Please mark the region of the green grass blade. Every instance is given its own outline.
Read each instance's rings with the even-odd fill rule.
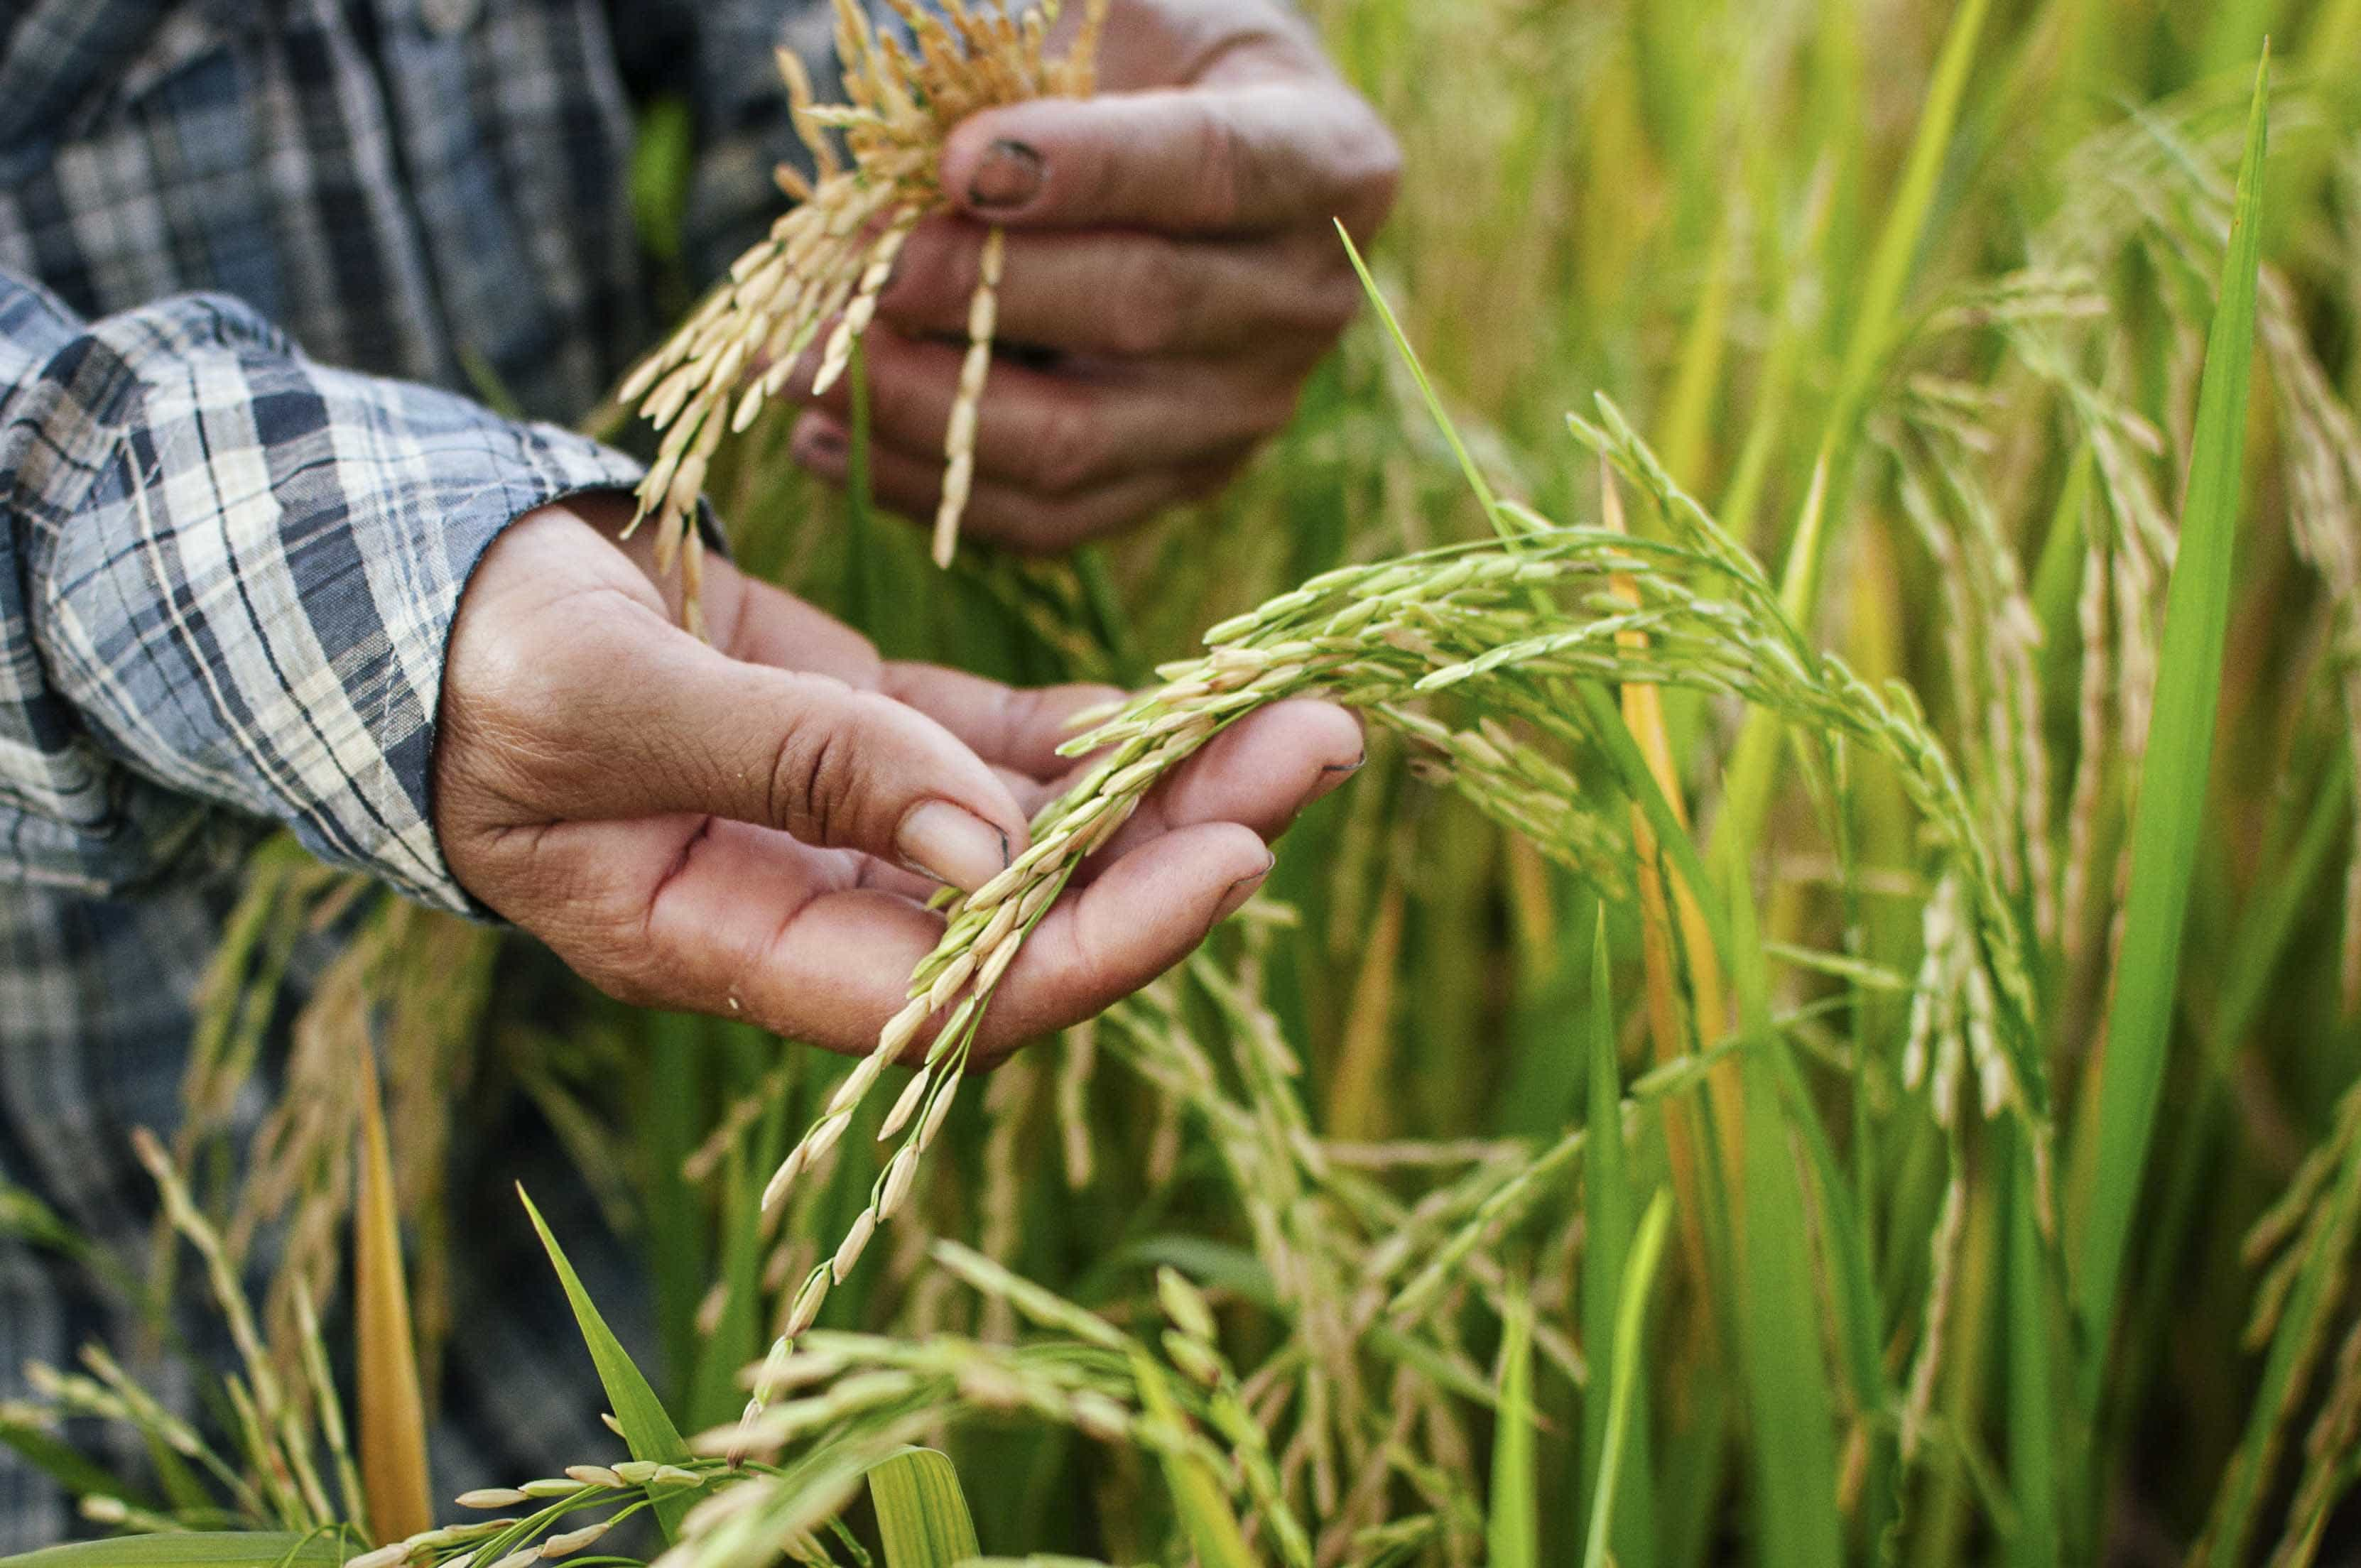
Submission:
[[[959,1477],[949,1457],[939,1451],[910,1448],[870,1470],[867,1479],[878,1522],[886,1568],[948,1568],[971,1562],[981,1554],[981,1547]]]
[[[1847,428],[1862,411],[1884,357],[1891,351],[1899,330],[1902,305],[1932,210],[1968,80],[1989,9],[1989,0],[1965,0],[1955,11],[1937,61],[1908,157],[1863,280],[1841,373],[1832,427]]]
[[[5,1568],[305,1568],[336,1564],[360,1554],[362,1548],[325,1534],[230,1532],[191,1532],[135,1536],[71,1543],[0,1560]]]
[[[1506,1318],[1499,1381],[1499,1411],[1496,1419],[1487,1540],[1489,1568],[1539,1568],[1539,1508],[1537,1487],[1533,1399],[1532,1308],[1521,1288],[1512,1295]]]
[[[1594,932],[1587,1048],[1588,1070],[1585,1235],[1580,1293],[1584,1338],[1592,1363],[1593,1381],[1585,1401],[1579,1475],[1594,1514],[1613,1511],[1620,1524],[1610,1539],[1620,1568],[1647,1568],[1653,1561],[1653,1511],[1648,1496],[1648,1441],[1644,1403],[1628,1419],[1631,1464],[1625,1467],[1609,1461],[1616,1402],[1624,1392],[1621,1381],[1603,1386],[1598,1379],[1625,1351],[1619,1327],[1624,1280],[1632,1243],[1633,1204],[1624,1142],[1605,912],[1602,906]],[[1609,1497],[1601,1484],[1620,1470],[1616,1497]]]
[[[2005,1415],[2008,1464],[2017,1523],[2007,1542],[2009,1568],[2055,1568],[2060,1560],[2058,1479],[2058,1398],[2050,1342],[2052,1325],[2044,1241],[2039,1234],[2033,1168],[2013,1128],[2004,1134],[2011,1145],[2004,1163],[2005,1201]]]
[[[608,1326],[537,1209],[520,1185],[520,1198],[558,1275],[617,1421],[634,1457],[658,1463],[683,1463],[692,1455],[648,1381]],[[668,1541],[673,1539],[692,1501],[693,1492],[686,1487],[654,1497],[653,1508]]]
[[[2089,1346],[2080,1386],[2085,1413],[2098,1409],[2126,1250],[2158,1111],[2180,970],[2181,937],[2198,859],[2226,638],[2254,348],[2263,167],[2267,149],[2268,55],[2257,72],[2229,245],[2202,375],[2180,547],[2169,588],[2149,744],[2131,828],[2131,874],[2102,1077],[2090,1201],[2074,1281],[2075,1304]]]
[[[1614,1531],[1620,1464],[1638,1403],[1642,1320],[1649,1289],[1661,1255],[1670,1218],[1670,1197],[1660,1190],[1649,1205],[1631,1251],[1617,1306],[1611,1387],[1605,1440],[1584,1558],[1584,1568],[1628,1568],[1634,1559],[1608,1549]]]
[[[151,1506],[145,1494],[66,1442],[36,1427],[0,1415],[0,1447],[15,1452],[25,1463],[44,1474],[62,1488],[75,1496],[113,1496],[143,1506]]]
[[[1780,586],[1782,605],[1795,624],[1808,630],[1814,624],[1828,542],[1845,511],[1857,428],[1899,332],[1899,317],[1912,267],[1919,253],[1990,0],[1967,0],[1955,13],[1935,71],[1905,170],[1870,262],[1833,402],[1813,466],[1811,485],[1789,547]],[[1758,842],[1770,802],[1770,784],[1782,723],[1773,713],[1750,711],[1733,755],[1724,810],[1712,836],[1716,850]]]
[[[1258,1568],[1220,1477],[1197,1451],[1177,1441],[1159,1447],[1157,1453],[1180,1524],[1202,1568]],[[1143,1354],[1134,1353],[1133,1371],[1143,1410],[1148,1420],[1176,1433],[1185,1429],[1186,1419],[1159,1367]]]
[[[1954,14],[1935,69],[1907,160],[1867,269],[1817,466],[1838,498],[1845,494],[1854,437],[1885,361],[1901,334],[1901,310],[1916,259],[1922,246],[1990,0],[1966,0]],[[1811,626],[1830,529],[1842,507],[1832,503],[1807,508],[1790,547],[1782,584],[1782,601],[1797,625]]]
[[[1740,1246],[1743,1305],[1738,1323],[1755,1460],[1754,1497],[1762,1561],[1769,1568],[1822,1568],[1842,1562],[1843,1525],[1837,1507],[1836,1408],[1819,1327],[1819,1290],[1805,1223],[1806,1194],[1783,1110],[1779,1071],[1764,1058],[1787,1047],[1771,1036],[1768,982],[1742,861],[1733,854],[1725,863],[1734,981],[1743,1031],[1762,1044],[1744,1058],[1743,1234]]]

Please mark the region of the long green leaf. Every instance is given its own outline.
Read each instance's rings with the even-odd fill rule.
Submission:
[[[360,1554],[362,1549],[347,1541],[341,1542],[325,1534],[303,1535],[276,1532],[189,1532],[135,1536],[71,1543],[0,1560],[0,1568],[330,1568]]]
[[[1639,1400],[1641,1321],[1671,1216],[1669,1194],[1659,1190],[1643,1217],[1629,1257],[1617,1305],[1611,1389],[1600,1470],[1592,1502],[1591,1521],[1584,1556],[1584,1568],[1620,1568],[1633,1560],[1608,1550],[1614,1529],[1620,1467]]]
[[[0,1447],[11,1451],[74,1496],[105,1496],[142,1502],[144,1495],[68,1443],[36,1427],[0,1417]]]
[[[2080,1372],[2083,1409],[2095,1414],[2101,1398],[2127,1243],[2137,1207],[2161,1090],[2180,970],[2181,939],[2202,833],[2228,620],[2254,348],[2263,170],[2267,152],[2268,52],[2258,70],[2226,258],[2202,375],[2180,546],[2169,589],[2149,742],[2130,836],[2131,873],[2103,1067],[2088,1215],[2081,1237],[2073,1295],[2089,1352]]]
[[[1532,1398],[1532,1317],[1531,1304],[1520,1288],[1511,1298],[1506,1318],[1500,1365],[1487,1538],[1488,1568],[1538,1568],[1539,1518]]]
[[[1788,551],[1781,583],[1781,601],[1791,620],[1808,630],[1815,623],[1822,571],[1832,532],[1846,509],[1857,433],[1885,362],[1900,335],[1902,304],[1930,214],[1990,0],[1965,0],[1953,16],[1919,119],[1909,156],[1873,252],[1854,315],[1836,394],[1813,465],[1811,486]],[[1726,808],[1712,838],[1715,850],[1758,842],[1770,802],[1770,784],[1783,724],[1775,715],[1760,709],[1749,712],[1730,765]]]
[[[948,1456],[938,1451],[909,1448],[870,1471],[868,1480],[888,1568],[950,1568],[979,1557],[981,1548],[957,1473]]]
[[[1609,1456],[1615,1398],[1622,1388],[1598,1380],[1625,1349],[1619,1336],[1620,1308],[1633,1226],[1633,1208],[1621,1126],[1621,1091],[1618,1066],[1605,914],[1602,907],[1593,936],[1591,999],[1587,1027],[1588,1145],[1585,1183],[1585,1241],[1581,1290],[1583,1329],[1594,1378],[1585,1401],[1579,1476],[1594,1514],[1613,1510],[1620,1519],[1613,1541],[1620,1568],[1647,1568],[1653,1560],[1653,1536],[1648,1495],[1646,1406],[1638,1405],[1627,1444],[1632,1461],[1622,1471],[1615,1498],[1600,1490],[1600,1479],[1617,1468]]]
[[[2050,1354],[2051,1315],[2044,1247],[2036,1213],[2036,1179],[2030,1160],[2012,1129],[2004,1165],[2006,1419],[2008,1464],[2018,1525],[2007,1541],[2010,1568],[2055,1568],[2060,1560],[2057,1475],[2058,1399]]]
[[[1742,1310],[1738,1317],[1755,1458],[1755,1501],[1763,1562],[1770,1568],[1822,1568],[1841,1562],[1843,1529],[1837,1507],[1836,1406],[1819,1327],[1818,1287],[1805,1222],[1806,1194],[1782,1107],[1780,1073],[1764,1058],[1788,1047],[1773,1035],[1765,970],[1742,861],[1733,852],[1725,862],[1733,959],[1731,972],[1744,1033],[1763,1044],[1746,1056],[1744,1072]]]
[[[634,1458],[664,1464],[679,1464],[691,1458],[689,1449],[642,1373],[609,1328],[536,1207],[520,1184],[518,1194],[557,1273],[615,1417]],[[693,1499],[694,1489],[685,1486],[653,1496],[653,1508],[668,1541],[673,1539]]]
[[[1257,1562],[1219,1476],[1198,1452],[1177,1439],[1159,1448],[1158,1454],[1182,1529],[1202,1568],[1257,1568]],[[1159,1367],[1143,1354],[1133,1354],[1134,1376],[1146,1418],[1164,1430],[1176,1434],[1186,1430],[1186,1419]]]

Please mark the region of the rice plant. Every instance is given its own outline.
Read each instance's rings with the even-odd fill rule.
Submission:
[[[2353,1071],[2361,721],[2361,4],[1513,5],[1340,0],[1307,7],[1411,152],[1403,212],[1366,263],[1373,309],[1289,433],[1228,499],[1056,564],[961,553],[785,472],[781,393],[797,358],[857,379],[862,313],[928,193],[921,171],[818,187],[623,390],[667,423],[642,508],[694,564],[690,508],[709,494],[741,561],[843,612],[887,646],[1016,679],[1115,678],[1137,693],[1073,739],[1089,766],[1002,879],[942,903],[943,938],[870,1055],[842,1063],[722,1024],[595,1009],[560,1025],[502,988],[495,937],[401,909],[274,850],[231,928],[177,1142],[148,1156],[239,1355],[212,1426],[165,1409],[102,1349],[0,1416],[0,1437],[73,1481],[120,1563],[176,1561],[173,1530],[227,1530],[207,1562],[419,1564],[1051,1562],[1340,1564],[2329,1562],[2353,1551],[2361,1464],[2361,1089]],[[543,1226],[613,1427],[563,1435],[571,1467],[495,1477],[419,1521],[370,1451],[412,1441],[398,1420],[348,1428],[316,1327],[346,1253],[376,1257],[360,1367],[433,1369],[449,1096],[485,1080],[531,1095],[649,1259],[657,1334],[627,1347]],[[1166,773],[1256,707],[1312,692],[1366,715],[1371,765],[1296,828],[1263,895],[1163,981],[983,1080],[967,1071],[974,1033],[1031,926]],[[1052,60],[1044,29],[910,15],[917,58],[847,9],[848,108],[800,107],[816,154],[882,170],[1006,93],[1090,91],[1088,41]],[[288,1080],[323,1088],[283,1114],[242,1190],[204,1182],[292,953],[323,930],[357,937],[308,1004]],[[147,1432],[154,1476],[96,1474],[62,1440],[72,1414]],[[349,1162],[377,1114],[350,1067],[373,1047],[386,1065],[387,1159]],[[240,1268],[279,1235],[284,1264],[257,1312]],[[71,1243],[0,1192],[0,1227]],[[382,1267],[395,1223],[412,1227],[410,1278]]]

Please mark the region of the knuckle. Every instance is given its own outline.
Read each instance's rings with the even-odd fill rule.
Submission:
[[[807,718],[791,726],[775,746],[769,776],[767,804],[771,822],[810,845],[833,848],[858,848],[881,844],[893,825],[882,818],[900,794],[878,787],[877,758],[895,717],[905,711],[894,700],[875,692],[852,689],[827,677],[807,677],[824,683],[834,700],[820,703]]]
[[[771,770],[767,806],[769,820],[806,841],[822,844],[830,842],[832,803],[842,791],[837,776],[843,765],[832,730],[816,725],[794,729],[779,741]]]
[[[1210,112],[1197,117],[1190,148],[1192,167],[1196,170],[1196,214],[1202,226],[1218,229],[1232,225],[1242,210],[1255,173],[1256,156],[1247,135],[1230,115]]]
[[[1111,326],[1112,347],[1126,356],[1148,357],[1170,351],[1185,339],[1202,297],[1202,279],[1179,242],[1158,236],[1139,240],[1129,282]]]
[[[1033,489],[1053,498],[1069,497],[1084,488],[1097,477],[1103,455],[1101,429],[1086,402],[1074,399],[1061,399],[1048,405],[1039,422],[1027,464]]]
[[[807,842],[824,846],[837,843],[851,806],[858,796],[857,755],[836,715],[809,717],[789,726],[775,742],[768,776],[765,807],[768,822]]]

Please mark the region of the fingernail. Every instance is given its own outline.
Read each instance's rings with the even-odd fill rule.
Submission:
[[[832,466],[841,465],[849,449],[847,434],[841,428],[829,423],[815,422],[806,428],[799,444],[801,458],[807,463],[815,462]]]
[[[896,835],[896,847],[908,866],[921,873],[972,893],[1008,866],[1011,848],[1005,831],[951,803],[937,800],[922,803],[906,814]]]
[[[1350,762],[1324,765],[1315,784],[1312,798],[1317,799],[1323,797],[1358,772],[1366,765],[1367,759],[1365,751]]]
[[[987,210],[1008,210],[1024,206],[1038,196],[1046,181],[1046,161],[1038,151],[1023,142],[1004,138],[991,143],[969,182],[969,201],[973,207]]]
[[[1225,893],[1211,924],[1216,927],[1236,914],[1262,887],[1275,861],[1274,856],[1262,870],[1233,883]]]

